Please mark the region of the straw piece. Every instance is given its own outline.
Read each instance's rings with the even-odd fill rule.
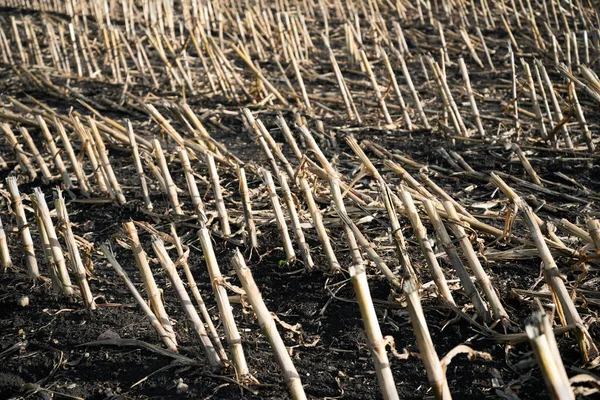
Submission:
[[[130,221],[123,224],[124,229],[131,242],[131,249],[134,255],[135,261],[143,281],[145,289],[148,294],[150,304],[154,312],[173,343],[173,346],[177,346],[176,337],[172,326],[163,304],[160,293],[149,265],[146,254],[141,245],[139,239],[134,223]]]
[[[577,335],[580,344],[582,355],[585,360],[593,359],[599,355],[598,350],[595,344],[589,335],[564,283],[557,265],[548,247],[537,220],[536,215],[529,205],[521,198],[497,175],[493,173],[491,175],[491,181],[502,190],[518,210],[524,211],[523,216],[544,265],[543,273],[545,280],[552,292],[558,306],[559,316],[561,317],[563,324],[576,324],[579,328]]]
[[[150,322],[169,350],[176,353],[178,352],[176,343],[172,340],[172,336],[166,331],[150,307],[143,298],[129,278],[127,274],[118,262],[114,256],[111,249],[105,244],[100,246],[100,250],[120,277],[121,277],[137,302]]]
[[[164,180],[166,188],[166,193],[168,197],[172,207],[174,215],[179,216],[183,216],[183,211],[180,204],[177,193],[177,189],[169,171],[168,165],[161,146],[159,141],[156,139],[153,140],[154,152],[154,156],[158,163],[160,170],[162,176]]]
[[[437,400],[451,400],[451,396],[445,374],[438,356],[432,341],[422,307],[417,284],[413,279],[406,279],[404,282],[404,292],[406,296],[407,306],[409,313],[411,322],[421,357],[426,370],[429,382]]]
[[[358,266],[352,265],[349,270],[353,286],[359,306],[360,311],[372,357],[383,398],[392,400],[399,398],[386,351],[386,343],[383,338],[369,288],[366,273],[364,267],[360,265]]]
[[[287,207],[288,212],[290,216],[291,225],[295,235],[297,244],[299,249],[300,257],[304,263],[305,267],[310,270],[314,268],[314,263],[310,253],[309,245],[306,242],[294,200],[290,188],[284,175],[282,173],[278,178],[281,188],[282,195]]]
[[[140,180],[141,188],[145,206],[147,210],[151,211],[153,207],[149,194],[148,187],[142,165],[139,151],[137,143],[131,122],[128,118],[127,121],[126,119],[128,136],[132,150],[132,155],[137,174]]]
[[[263,333],[267,338],[275,356],[276,360],[283,372],[284,380],[294,400],[301,400],[306,398],[299,375],[293,363],[289,353],[278,331],[274,320],[264,302],[250,270],[247,266],[243,257],[237,248],[231,262],[243,287],[247,297],[258,320],[258,323]]]
[[[80,289],[83,300],[89,310],[95,310],[96,306],[87,278],[86,270],[83,264],[79,250],[73,233],[66,206],[60,190],[58,190],[55,202],[55,206],[57,213],[57,220],[63,236],[67,245],[71,268],[75,274],[76,280]]]
[[[184,250],[179,237],[176,232],[175,225],[171,223],[171,236],[173,239],[179,258],[176,264],[181,265],[188,281],[189,287],[200,310],[205,323],[207,325],[209,334],[214,345],[221,360],[224,361],[229,360],[220,339],[219,335],[214,325],[205,303],[201,295],[191,270],[187,261],[189,253],[189,249]]]
[[[307,204],[315,229],[316,230],[320,241],[323,247],[323,251],[328,259],[329,265],[329,271],[332,273],[337,273],[342,269],[338,261],[332,246],[331,241],[323,223],[323,218],[320,210],[316,203],[311,189],[307,179],[303,176],[299,176],[299,187]]]
[[[193,207],[200,222],[205,222],[206,218],[204,214],[204,205],[200,196],[194,175],[188,156],[187,150],[179,145],[176,150],[183,168],[186,179],[187,184]]]
[[[6,272],[8,268],[12,268],[13,266],[11,259],[7,242],[6,234],[3,227],[1,217],[0,219],[0,260],[3,272]]]
[[[197,313],[177,272],[174,264],[168,254],[164,246],[164,242],[154,234],[152,237],[152,246],[161,264],[173,286],[181,302],[184,311],[200,339],[207,357],[211,366],[214,370],[218,370],[223,366],[222,362],[213,345],[198,314]]]
[[[68,156],[72,166],[78,182],[80,192],[86,197],[90,197],[90,193],[91,189],[87,178],[83,170],[82,166],[74,152],[71,142],[61,121],[56,117],[54,117],[54,123],[59,133],[64,149]]]
[[[563,364],[549,319],[545,313],[536,310],[525,329],[536,358],[548,389],[551,399],[556,400],[574,400],[575,396]]]
[[[405,212],[408,216],[415,235],[418,241],[429,268],[430,273],[442,297],[452,305],[456,305],[442,270],[438,262],[431,242],[427,236],[427,232],[419,216],[412,197],[408,191],[402,185],[399,192],[400,197],[404,206]]]
[[[423,200],[423,205],[435,230],[437,237],[449,260],[456,272],[462,284],[466,294],[471,300],[479,316],[487,320],[489,313],[486,306],[471,279],[465,267],[460,258],[456,249],[449,236],[445,227],[442,222],[436,209],[432,202],[428,200]]]
[[[28,274],[30,279],[34,280],[39,278],[40,276],[33,243],[29,227],[22,201],[21,195],[18,188],[17,182],[15,177],[8,177],[6,180],[9,191],[11,195],[11,200],[17,223],[17,227],[21,235]]]
[[[88,123],[91,128],[91,132],[93,137],[100,160],[100,164],[104,171],[107,179],[117,200],[118,204],[122,205],[126,204],[126,200],[110,163],[105,145],[97,127],[95,120],[88,116]]]
[[[241,338],[234,318],[232,309],[226,289],[224,285],[224,278],[221,273],[213,246],[211,237],[207,228],[203,226],[198,232],[198,236],[200,241],[211,283],[221,318],[232,361],[238,381],[243,382],[256,382],[250,373],[245,357]]]
[[[41,115],[37,115],[36,119],[41,129],[43,135],[45,139],[51,154],[52,159],[61,175],[66,188],[70,190],[74,186],[69,174],[65,166],[59,151],[57,148],[53,138],[44,119]]]
[[[268,194],[270,198],[274,213],[275,220],[283,241],[284,250],[286,254],[286,259],[289,263],[295,259],[295,253],[288,230],[287,224],[280,203],[273,180],[271,173],[265,169],[260,169],[258,172],[262,177],[267,189]]]
[[[24,173],[29,175],[29,177],[33,180],[37,178],[37,173],[30,160],[27,156],[22,147],[18,142],[16,137],[8,124],[4,123],[0,127],[4,132],[7,137],[9,143],[15,153],[21,167]]]
[[[27,144],[32,153],[33,157],[40,168],[42,175],[42,179],[45,184],[47,184],[52,180],[52,175],[46,163],[43,158],[40,154],[34,142],[26,128],[20,126],[19,131]]]
[[[252,248],[258,248],[258,242],[256,229],[254,219],[252,215],[252,209],[249,192],[246,176],[245,169],[241,167],[237,167],[237,172],[239,184],[239,189],[240,195],[242,199],[242,205],[244,214],[246,235],[247,235],[246,239],[249,239],[249,243]]]
[[[487,274],[484,270],[465,230],[452,203],[444,200],[443,205],[448,215],[447,220],[447,224],[457,240],[469,265],[489,303],[495,319],[500,319],[505,327],[509,322],[509,318]]]
[[[60,279],[61,289],[64,294],[69,296],[73,294],[73,289],[66,265],[66,264],[50,214],[44,195],[40,188],[34,188],[34,193],[33,200],[38,217],[43,224],[43,228],[47,237],[50,252],[53,260],[57,267],[58,278]]]

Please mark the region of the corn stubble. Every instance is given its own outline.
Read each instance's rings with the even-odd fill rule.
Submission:
[[[561,352],[572,340],[555,337],[572,333],[585,368],[598,364],[599,354],[592,328],[599,303],[594,285],[600,260],[599,194],[593,181],[565,173],[584,166],[591,170],[598,159],[597,107],[600,102],[598,14],[590,2],[405,1],[254,1],[140,0],[108,1],[0,0],[0,7],[23,11],[0,16],[0,66],[21,93],[3,95],[0,105],[1,172],[7,171],[6,190],[0,186],[0,265],[2,274],[22,274],[31,283],[52,285],[55,294],[79,301],[93,316],[101,307],[93,293],[104,284],[95,274],[108,270],[120,278],[169,353],[188,352],[177,341],[192,335],[203,350],[199,362],[247,391],[261,390],[255,349],[246,333],[261,328],[293,399],[313,397],[302,363],[289,346],[260,292],[266,262],[279,256],[281,273],[292,282],[294,273],[326,274],[327,305],[341,299],[359,313],[382,398],[397,399],[405,395],[403,363],[386,333],[413,334],[432,396],[446,400],[463,387],[446,367],[457,353],[490,358],[461,344],[439,359],[436,339],[447,334],[430,321],[442,313],[446,324],[461,320],[480,337],[508,346],[528,340],[540,370],[533,369],[553,399],[574,399],[576,394],[595,394],[599,381],[586,371],[570,379]],[[105,207],[113,231],[85,232],[77,205]],[[495,393],[511,399],[512,385],[494,375]],[[411,321],[399,327],[389,316],[394,309],[402,309]],[[509,297],[534,314],[526,323]],[[541,259],[541,275],[532,287],[517,287],[532,279]],[[354,298],[336,295],[350,281]],[[167,314],[179,306],[187,325]],[[546,316],[545,308],[554,309],[557,318]],[[377,299],[383,285],[389,297]],[[114,254],[112,243],[127,249]],[[45,200],[54,195],[54,210]]]

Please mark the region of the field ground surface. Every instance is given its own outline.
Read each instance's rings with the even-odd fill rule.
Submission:
[[[408,0],[102,0],[0,0],[0,398],[22,399],[397,399],[546,399],[595,398],[599,390],[600,235],[600,78],[600,18],[596,2],[551,0],[512,1]]]

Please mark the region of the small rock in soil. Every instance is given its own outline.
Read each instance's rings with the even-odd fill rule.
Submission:
[[[30,303],[29,297],[27,296],[22,296],[17,300],[17,304],[22,307],[27,307]]]
[[[105,340],[120,339],[120,335],[117,333],[111,330],[106,330],[106,331],[102,333],[98,336],[97,340]]]
[[[177,394],[181,394],[185,393],[189,390],[189,386],[183,382],[183,379],[179,378],[178,382],[176,386],[176,392]]]

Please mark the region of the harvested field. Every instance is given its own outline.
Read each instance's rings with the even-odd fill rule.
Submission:
[[[551,399],[599,398],[598,313],[600,309],[600,113],[600,18],[596,1],[339,0],[0,0],[0,398],[18,399],[379,399]]]

